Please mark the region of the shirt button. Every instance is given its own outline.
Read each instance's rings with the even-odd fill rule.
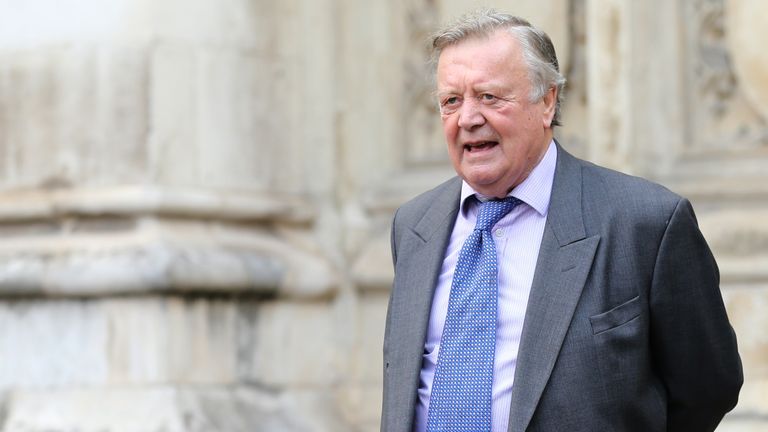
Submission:
[[[496,229],[494,233],[496,237],[502,237],[504,233],[503,234],[503,229]]]

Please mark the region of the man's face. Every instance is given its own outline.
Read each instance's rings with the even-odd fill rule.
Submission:
[[[472,38],[444,48],[439,58],[437,70],[437,88],[443,126],[449,154],[456,172],[477,191],[486,196],[504,197],[513,188],[523,181],[542,158],[552,137],[551,123],[555,105],[555,89],[550,89],[543,99],[532,104],[529,100],[531,87],[519,42],[506,31],[499,31],[488,38]]]

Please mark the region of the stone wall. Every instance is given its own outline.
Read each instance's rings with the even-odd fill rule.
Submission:
[[[0,431],[329,431],[374,431],[378,429],[383,323],[392,271],[388,243],[391,214],[400,203],[452,175],[431,93],[426,36],[448,18],[484,3],[509,11],[508,2],[460,0],[225,0],[31,0],[0,3],[0,392]],[[691,198],[721,268],[724,297],[739,339],[747,379],[741,400],[719,431],[759,431],[768,427],[768,243],[768,62],[761,52],[767,9],[760,0],[540,0],[516,2],[513,12],[527,17],[551,34],[569,82],[559,140],[574,153],[606,165],[654,179]]]

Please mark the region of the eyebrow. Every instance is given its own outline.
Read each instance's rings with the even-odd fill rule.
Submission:
[[[471,88],[471,92],[474,94],[491,93],[503,93],[505,94],[513,91],[507,86],[502,85],[497,83],[483,83]],[[444,97],[448,95],[461,95],[461,93],[453,89],[449,88],[445,90],[436,90],[431,93],[435,97],[440,98]]]

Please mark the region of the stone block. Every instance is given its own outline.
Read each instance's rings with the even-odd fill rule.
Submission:
[[[140,298],[120,298],[105,300],[50,300],[42,302],[29,300],[5,301],[0,304],[0,382],[0,390],[18,389],[65,388],[79,386],[103,386],[113,384],[145,385],[152,383],[233,383],[236,379],[238,305],[231,301],[153,297]]]
[[[100,389],[19,391],[10,394],[4,422],[0,423],[0,432],[41,432],[58,431],[81,432],[238,432],[344,432],[354,430],[336,419],[333,399],[326,392],[306,390],[288,393],[278,393],[247,387],[181,387],[160,386],[131,388],[121,387]]]
[[[172,387],[152,389],[74,390],[64,391],[46,390],[32,391],[17,391],[10,395],[4,422],[0,425],[2,432],[33,432],[56,431],[83,432],[186,432],[185,420],[179,411],[176,392]]]
[[[389,231],[374,236],[368,243],[364,245],[361,251],[353,257],[352,274],[354,281],[358,287],[369,290],[373,289],[378,290],[390,290],[394,274],[392,263],[391,250]]]
[[[59,388],[74,384],[85,385],[99,385],[108,381],[110,372],[106,350],[110,337],[105,311],[89,302],[71,301],[65,302],[5,301],[0,304],[0,377],[0,391],[16,388]]]
[[[742,359],[746,380],[768,380],[768,336],[765,331],[768,327],[768,285],[763,285],[723,286],[723,295],[729,317],[737,337],[739,351]],[[768,396],[764,402],[768,411]]]
[[[762,432],[768,430],[768,379],[751,376],[745,375],[745,383],[740,394],[739,402],[736,408],[731,412],[727,414],[721,424],[717,429],[718,432]]]
[[[725,286],[723,290],[724,299],[730,319],[736,333],[740,353],[744,369],[745,381],[736,408],[726,416],[724,423],[717,431],[736,432],[754,432],[768,430],[768,360],[768,337],[764,331],[768,326],[768,285],[758,284]]]
[[[339,417],[346,423],[353,425],[355,431],[366,432],[380,431],[380,424],[382,401],[382,395],[381,386],[372,386],[368,385],[360,386],[356,385],[340,390],[337,400],[339,407]]]
[[[736,209],[727,205],[726,208],[700,212],[699,218],[701,229],[707,239],[719,265],[723,282],[729,284],[746,283],[744,284],[764,283],[768,278],[768,222],[768,210],[762,206],[748,209]]]
[[[15,161],[10,169],[0,171],[0,184],[3,190],[31,188],[57,189],[86,185],[98,185],[143,181],[148,156],[143,142],[147,131],[147,54],[143,47],[131,44],[109,46],[61,43],[36,50],[0,50],[0,115],[3,119],[3,132],[0,136],[0,158]]]
[[[358,347],[358,355],[354,362],[358,372],[356,380],[379,389],[382,385],[383,339],[387,308],[389,296],[389,290],[362,294],[359,299],[358,325],[356,327],[356,347]]]
[[[336,360],[336,356],[349,356],[347,352],[337,353],[337,344],[342,336],[335,332],[332,309],[327,302],[301,303],[277,301],[261,304],[252,324],[244,323],[252,332],[252,342],[241,345],[240,364],[240,380],[275,388],[317,386],[330,385],[339,380],[345,371],[340,371]]]

